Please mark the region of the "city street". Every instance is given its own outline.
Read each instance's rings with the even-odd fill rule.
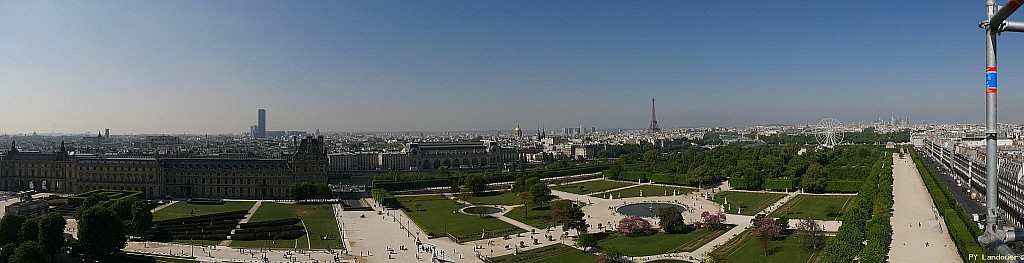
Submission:
[[[959,186],[957,186],[956,180],[949,174],[945,172],[941,172],[940,169],[941,164],[926,155],[922,155],[924,163],[931,171],[934,174],[940,179],[942,183],[958,202],[967,212],[972,214],[977,213],[984,214],[985,212],[980,198],[977,200],[971,200],[970,194],[966,192]]]

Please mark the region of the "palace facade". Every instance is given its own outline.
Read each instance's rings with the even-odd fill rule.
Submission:
[[[300,182],[327,183],[328,158],[325,150],[323,137],[308,136],[300,141],[295,152],[289,159],[179,158],[131,158],[69,155],[62,145],[60,150],[52,153],[30,152],[19,151],[14,142],[6,156],[0,156],[0,190],[7,191],[35,190],[42,192],[73,194],[98,189],[133,190],[143,192],[146,198],[173,197],[241,198],[254,199],[282,199],[288,196],[287,190],[292,184]]]

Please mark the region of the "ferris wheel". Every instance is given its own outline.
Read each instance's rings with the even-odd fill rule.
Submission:
[[[833,118],[824,118],[818,123],[814,129],[815,138],[820,146],[831,147],[838,145],[842,142],[843,138],[842,130],[843,126],[841,122]]]

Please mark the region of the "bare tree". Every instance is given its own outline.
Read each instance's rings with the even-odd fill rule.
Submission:
[[[810,219],[801,219],[796,227],[797,231],[796,235],[800,239],[802,244],[806,249],[815,250],[824,245],[825,241],[825,236],[821,225]]]

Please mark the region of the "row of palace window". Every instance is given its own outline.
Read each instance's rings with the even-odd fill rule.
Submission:
[[[112,166],[84,166],[86,167],[79,166],[79,171],[114,171],[137,172],[152,172],[157,171],[157,168],[147,167],[134,167]]]
[[[268,179],[262,179],[262,184],[260,181],[261,179],[230,179],[223,179],[219,178],[215,179],[202,178],[200,179],[195,179],[195,182],[199,184],[257,184],[268,185]],[[172,178],[167,181],[174,184],[181,182],[187,184],[192,184],[194,180],[190,178],[186,179]],[[283,180],[277,180],[277,185],[283,185]],[[273,180],[269,181],[273,183]]]
[[[283,165],[254,164],[178,164],[171,166],[179,169],[265,169],[287,169],[287,166]]]

